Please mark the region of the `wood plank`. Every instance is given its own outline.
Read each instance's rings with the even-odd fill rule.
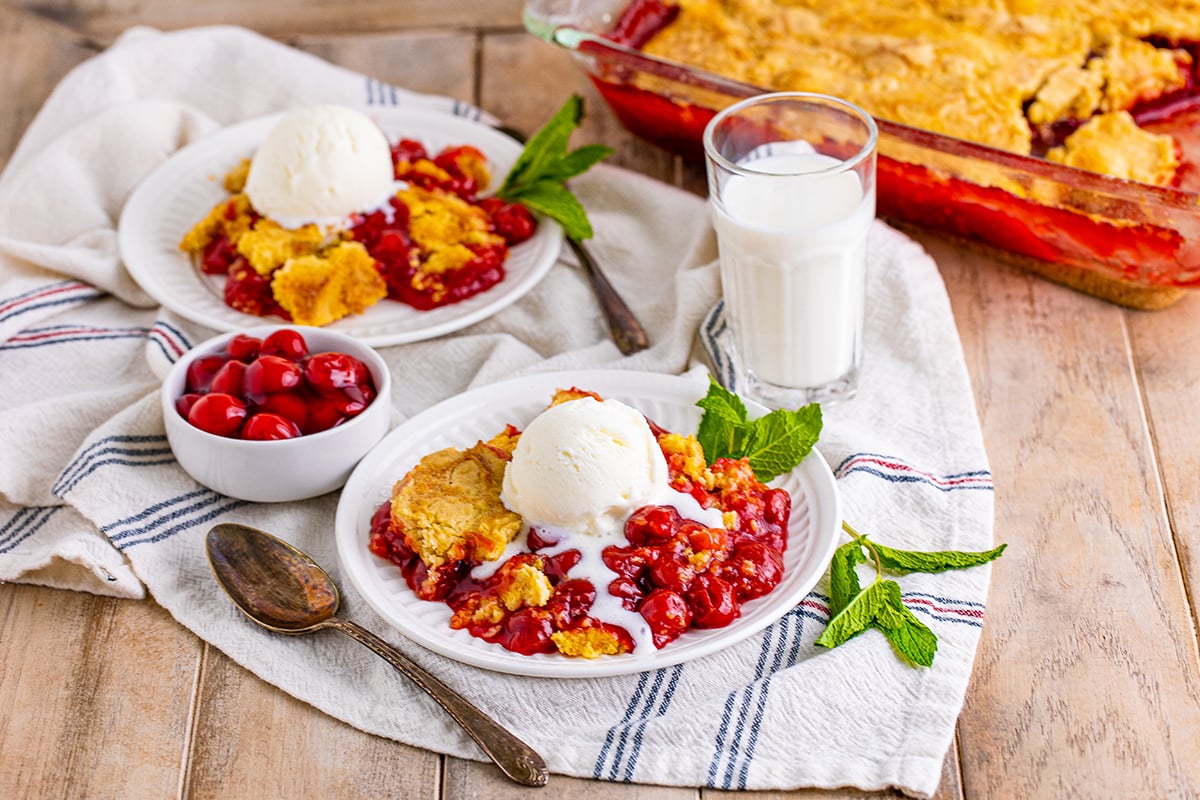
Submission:
[[[152,601],[127,601],[26,585],[0,584],[0,797],[85,797],[90,798],[169,797],[177,794],[189,730],[189,710],[193,701],[200,643]]]
[[[0,584],[0,796],[112,798],[130,796],[169,797],[178,791],[200,644],[155,603],[124,601],[38,587]],[[45,98],[66,72],[96,51],[90,44],[70,31],[19,10],[0,5],[0,91],[5,111],[0,126],[0,163],[4,163]]]
[[[6,162],[29,123],[59,80],[72,68],[96,52],[95,48],[82,38],[59,26],[47,22],[33,15],[0,5],[0,94],[5,112],[0,118],[0,165]]]
[[[498,28],[519,29],[524,0],[473,0],[469,2],[446,2],[442,0],[357,0],[352,5],[336,0],[272,0],[268,2],[246,2],[242,0],[206,0],[202,2],[165,2],[153,0],[10,0],[11,4],[45,16],[105,44],[111,43],[123,30],[136,25],[146,25],[162,29],[176,29],[200,25],[223,24],[240,25],[280,39],[299,34],[359,33],[440,28]]]
[[[255,677],[211,646],[206,646],[202,683],[196,709],[196,723],[186,795],[191,798],[263,797],[330,797],[342,799],[392,797],[430,800],[438,796],[440,756],[365,733],[321,712]]]
[[[1200,629],[1200,513],[1200,493],[1195,477],[1200,474],[1200,405],[1196,401],[1196,391],[1200,386],[1200,360],[1189,343],[1200,341],[1200,292],[1193,292],[1173,308],[1158,312],[1128,314],[1133,354],[1138,364],[1138,373],[1143,385],[1151,431],[1158,445],[1160,470],[1176,548],[1179,553],[1195,628]]]
[[[370,35],[306,35],[294,37],[287,43],[326,60],[414,92],[444,95],[469,103],[475,103],[477,84],[475,77],[477,37],[469,32],[436,31],[424,33],[389,33]]]
[[[1200,762],[1195,757],[1200,734],[1200,673],[1193,629],[1154,469],[1155,458],[1132,373],[1124,310],[953,247],[929,235],[920,237],[940,265],[952,299],[975,391],[996,488],[996,538],[1011,545],[994,570],[983,637],[960,726],[964,783],[973,796],[1156,797],[1200,795]]]
[[[493,765],[453,758],[448,758],[443,800],[526,800],[533,797],[568,798],[575,800],[697,800],[700,796],[698,789],[594,781],[560,775],[551,775],[547,787],[535,790],[519,786],[506,779]]]
[[[584,97],[585,118],[570,142],[573,147],[599,141],[617,150],[606,162],[674,183],[676,179],[676,160],[671,155],[643,143],[623,128],[580,68],[567,52],[525,33],[488,35],[483,41],[480,105],[509,125],[529,134],[544,124],[573,92]],[[528,91],[529,76],[537,76],[537,91]]]

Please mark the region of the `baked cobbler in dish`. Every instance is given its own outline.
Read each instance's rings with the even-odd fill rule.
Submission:
[[[782,581],[791,505],[789,492],[760,483],[746,459],[719,459],[709,465],[695,436],[663,430],[629,407],[578,389],[559,390],[548,409],[520,430],[512,426],[466,449],[449,448],[427,455],[394,485],[392,496],[373,515],[368,547],[372,553],[397,565],[413,593],[424,600],[446,603],[452,611],[450,626],[520,654],[552,653],[587,658],[625,654],[640,648],[661,648],[692,628],[723,628],[740,616],[742,604],[771,592]],[[558,523],[516,514],[517,508]],[[583,481],[577,490],[568,488],[578,477]]]
[[[1200,5],[1156,0],[1129,3],[1124,0],[1014,2],[1000,3],[983,0],[884,1],[867,3],[839,0],[633,0],[610,36],[650,54],[761,87],[820,92],[850,99],[877,117],[1025,155],[1032,155],[1121,178],[1161,185],[1172,184],[1179,161],[1178,148],[1170,137],[1138,126],[1139,113],[1195,91],[1200,18]]]

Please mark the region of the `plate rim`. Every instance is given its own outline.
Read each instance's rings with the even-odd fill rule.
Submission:
[[[831,468],[817,447],[793,471],[804,470],[804,478],[813,490],[813,558],[792,567],[804,573],[789,593],[776,598],[777,604],[793,596],[794,602],[779,607],[739,628],[736,623],[724,629],[696,651],[672,651],[670,646],[643,657],[606,657],[594,659],[543,659],[511,653],[494,644],[495,650],[458,649],[441,631],[425,633],[424,626],[398,623],[398,614],[355,563],[374,557],[365,548],[367,533],[360,524],[370,490],[384,479],[381,474],[394,443],[427,429],[450,414],[460,418],[478,408],[496,409],[496,399],[515,391],[530,398],[549,397],[554,388],[571,385],[604,394],[637,391],[650,382],[655,393],[674,395],[666,401],[684,406],[689,399],[702,397],[708,384],[692,377],[621,369],[583,369],[537,373],[471,388],[440,401],[397,426],[357,464],[341,493],[335,515],[335,543],[344,580],[348,580],[363,599],[391,627],[412,642],[455,661],[501,673],[525,676],[573,679],[627,675],[675,665],[707,656],[743,641],[778,621],[807,596],[825,573],[837,546],[841,515],[841,500]],[[744,400],[752,417],[768,410],[749,399]],[[365,510],[368,518],[375,507]],[[774,593],[761,599],[770,601]]]
[[[166,248],[153,238],[162,217],[176,207],[152,202],[179,180],[175,174],[187,165],[195,177],[186,180],[205,181],[219,188],[221,175],[211,175],[217,159],[234,160],[255,146],[287,111],[281,111],[240,121],[211,132],[176,150],[139,181],[123,205],[117,224],[117,247],[120,260],[133,280],[161,306],[190,321],[224,333],[270,321],[275,318],[245,314],[223,305],[197,310],[163,286],[157,275],[164,267],[195,271],[184,252]],[[460,330],[490,317],[519,300],[542,280],[560,256],[564,235],[560,224],[539,214],[539,228],[533,239],[511,248],[515,253],[526,247],[531,266],[519,279],[507,274],[505,281],[476,297],[485,297],[499,289],[501,293],[473,308],[456,304],[442,307],[451,310],[469,309],[433,323],[399,331],[387,331],[389,321],[364,322],[360,315],[343,318],[323,327],[354,336],[368,345],[382,346],[422,341]],[[515,161],[522,145],[490,125],[453,114],[423,108],[346,105],[370,116],[388,131],[389,143],[399,128],[405,136],[422,139],[421,125],[435,135],[468,137],[463,143],[480,147],[493,165]],[[501,178],[501,169],[496,169],[493,179]],[[422,312],[412,308],[412,314],[435,313]],[[196,282],[203,283],[200,275],[194,275]],[[209,210],[205,207],[196,220]],[[178,239],[187,231],[179,230]]]

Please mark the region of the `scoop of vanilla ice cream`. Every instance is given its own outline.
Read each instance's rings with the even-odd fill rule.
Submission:
[[[287,228],[297,228],[310,223],[331,227],[341,225],[354,213],[374,210],[384,204],[394,190],[394,170],[388,141],[378,125],[363,113],[343,106],[327,105],[298,109],[284,115],[261,143],[252,160],[244,191],[255,211]]]
[[[621,537],[626,518],[639,507],[656,502],[668,488],[669,474],[666,461],[642,413],[616,400],[598,401],[589,397],[554,405],[543,412],[523,430],[504,475],[501,498],[505,505],[528,521],[600,537]]]

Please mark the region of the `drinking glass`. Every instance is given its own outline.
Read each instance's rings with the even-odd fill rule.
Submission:
[[[710,121],[703,136],[712,218],[717,235],[725,309],[735,350],[731,355],[744,393],[770,407],[797,407],[809,402],[829,402],[851,398],[856,390],[862,353],[867,236],[875,215],[877,128],[872,118],[857,106],[832,96],[787,91],[752,97],[724,109]]]

